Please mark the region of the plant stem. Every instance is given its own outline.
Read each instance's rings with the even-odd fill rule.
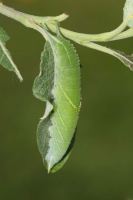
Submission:
[[[0,13],[21,23],[27,27],[32,28],[34,29],[34,25],[35,23],[39,25],[45,24],[54,32],[56,32],[56,28],[55,23],[52,22],[58,21],[60,22],[64,20],[69,16],[65,14],[60,15],[56,17],[43,17],[35,16],[23,13],[4,5],[1,2],[0,4]],[[89,41],[98,42],[104,42],[113,40],[117,38],[122,31],[126,28],[127,24],[127,22],[125,21],[123,21],[120,26],[115,29],[112,31],[104,33],[98,34],[89,34],[79,33],[62,28],[61,27],[61,32],[68,38],[75,41],[76,42],[80,43],[81,42],[91,42]]]
[[[97,50],[101,52],[106,53],[110,55],[114,56],[114,50],[111,49],[101,45],[91,42],[87,43],[82,43],[82,45],[88,47],[92,49]]]
[[[128,38],[133,37],[133,28],[131,28],[123,32],[111,39],[111,41],[120,40]]]
[[[125,55],[120,52],[109,48],[104,46],[102,46],[98,44],[91,42],[87,43],[89,44],[86,43],[81,45],[88,47],[92,49],[97,50],[99,51],[110,55],[113,56],[118,59],[126,66],[132,71],[133,71],[132,65],[132,61],[129,55],[128,57],[125,53]]]
[[[70,39],[76,41],[74,42],[78,41],[81,42],[79,41],[88,42],[105,42],[113,40],[113,38],[114,38],[118,35],[125,29],[127,25],[126,21],[123,21],[121,25],[114,30],[109,32],[97,34],[89,34],[79,33],[72,31],[62,28],[60,28],[60,30],[64,36]],[[50,22],[51,23],[47,23],[47,25],[50,29],[52,32],[56,32],[56,25],[55,27],[54,23]]]
[[[35,16],[28,14],[23,13],[7,6],[1,3],[0,4],[0,13],[19,22],[23,24],[25,26],[31,28],[33,28],[33,22],[36,22],[40,24],[43,23],[48,23],[50,21],[56,21],[60,22],[63,21],[68,18],[68,15],[64,14],[58,15],[60,16],[52,17],[45,17]]]

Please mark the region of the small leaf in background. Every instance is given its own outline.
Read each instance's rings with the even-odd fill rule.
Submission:
[[[9,38],[5,31],[4,32],[3,28],[0,27],[0,65],[1,65],[6,69],[10,71],[11,71],[15,72],[17,76],[20,80],[21,82],[23,79],[20,73],[17,68],[17,67],[14,63],[8,50],[6,47],[5,43],[6,43]]]
[[[61,36],[54,36],[47,32],[47,39],[45,47],[43,52],[41,58],[40,74],[36,78],[34,82],[33,88],[33,92],[34,96],[43,101],[46,101],[46,106],[45,113],[38,126],[37,133],[37,138],[39,150],[42,156],[44,162],[47,168],[48,172],[55,172],[59,170],[64,164],[68,158],[71,152],[75,137],[75,132],[77,124],[79,114],[80,106],[80,68],[79,59],[75,49],[72,44]]]
[[[124,20],[130,19],[128,21],[128,25],[129,27],[133,27],[133,0],[126,0],[124,8]]]

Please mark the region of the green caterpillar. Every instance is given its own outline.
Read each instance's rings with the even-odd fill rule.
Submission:
[[[38,126],[37,133],[37,138],[39,150],[42,156],[43,160],[46,165],[48,172],[55,172],[59,170],[64,164],[68,158],[70,154],[74,141],[76,128],[80,109],[81,99],[80,89],[81,85],[80,76],[80,64],[78,56],[75,49],[73,45],[60,34],[56,36],[49,33],[45,30],[43,30],[44,35],[46,40],[45,48],[42,54],[41,61],[40,74],[36,78],[34,82],[33,88],[33,92],[34,96],[41,100],[46,102],[45,114],[41,119]]]

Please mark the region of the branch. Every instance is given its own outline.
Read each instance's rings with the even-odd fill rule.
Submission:
[[[23,13],[4,5],[1,2],[0,4],[0,13],[21,23],[25,26],[31,28],[36,29],[35,24],[42,25],[47,24],[47,26],[52,30],[50,31],[56,32],[56,26],[54,22],[56,21],[61,22],[68,18],[68,15],[64,14],[54,17],[45,17],[35,16]],[[91,41],[94,42],[103,42],[110,41],[114,40],[119,39],[119,34],[125,29],[127,25],[127,21],[125,20],[121,23],[122,24],[112,31],[104,33],[98,34],[89,34],[79,33],[62,28],[61,27],[61,32],[62,32],[64,36],[78,43],[87,42],[87,43]]]
[[[64,13],[60,15],[55,17],[51,16],[45,17],[36,16],[24,13],[21,12],[7,6],[2,3],[0,3],[0,13],[19,22],[21,23],[25,26],[31,28],[35,28],[33,27],[33,23],[35,23],[43,24],[47,23],[51,21],[56,21],[61,22],[67,19],[68,17],[68,15]]]

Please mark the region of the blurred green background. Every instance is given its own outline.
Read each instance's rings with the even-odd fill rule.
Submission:
[[[51,175],[47,175],[37,148],[36,141],[36,127],[38,122],[44,111],[44,104],[34,98],[31,90],[34,78],[39,71],[40,52],[42,51],[44,44],[43,38],[37,33],[24,27],[10,19],[0,16],[0,23],[10,35],[12,39],[8,42],[8,46],[24,78],[23,84],[20,84],[14,74],[0,68],[0,162],[0,200],[39,200],[43,199],[54,200],[75,200],[129,200],[133,199],[133,74],[117,60],[112,57],[102,53],[76,45],[78,51],[81,59],[82,66],[82,108],[78,125],[76,144],[70,159],[62,170],[55,174]],[[44,0],[3,0],[4,3],[15,8],[32,14],[41,15],[57,15],[63,12],[70,14],[70,18],[61,25],[65,27],[79,32],[94,33],[98,33],[112,30],[121,23],[124,0]],[[109,46],[129,53],[133,53],[133,38],[128,40],[118,41],[108,44]]]

